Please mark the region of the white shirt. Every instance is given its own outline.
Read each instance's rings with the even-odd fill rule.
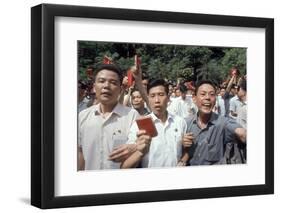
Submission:
[[[79,101],[78,108],[78,112],[80,112],[88,107],[88,104],[90,100],[85,97],[84,97],[82,101],[80,103]]]
[[[189,116],[194,114],[194,105],[192,99],[192,97],[187,95],[185,99],[182,99],[182,97],[179,97],[173,100],[171,104],[169,105],[168,110],[171,114],[177,115],[185,119],[189,117]]]
[[[219,97],[218,95],[216,99],[216,103],[215,107],[216,105],[216,110],[213,111],[215,112],[221,115],[221,116],[225,116],[225,103],[223,98],[219,95]]]
[[[234,113],[238,113],[239,109],[243,106],[243,104],[239,99],[237,95],[235,96],[232,98],[231,97],[229,104],[230,102],[229,112],[229,116],[235,119],[235,121],[237,117],[231,115],[231,111],[236,112]]]
[[[158,134],[156,137],[153,137],[150,146],[149,151],[143,158],[141,162],[141,166],[145,168],[152,167],[175,167],[180,159],[182,155],[182,138],[185,133],[187,129],[187,125],[184,119],[178,116],[168,113],[168,117],[164,125],[152,112],[151,114],[152,120],[154,121]],[[139,130],[135,122],[132,126],[128,137],[129,139],[127,143],[130,144],[135,143],[137,138],[136,134]]]
[[[137,111],[131,108],[122,105],[118,103],[110,114],[107,118],[103,118],[100,109],[100,104],[91,107],[87,109],[82,111],[79,115],[79,135],[78,144],[82,149],[83,154],[85,161],[85,170],[106,169],[111,169],[120,168],[120,163],[115,163],[108,160],[108,155],[112,152],[113,148],[119,145],[126,143],[131,125],[133,124],[138,115]]]
[[[244,128],[247,129],[247,104],[245,103],[244,102],[242,108],[241,106],[238,112],[237,119],[236,121]]]

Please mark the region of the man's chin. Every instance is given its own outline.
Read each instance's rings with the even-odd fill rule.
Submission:
[[[158,116],[162,114],[162,109],[157,109],[159,108],[155,109],[152,110],[155,115]]]
[[[204,114],[208,115],[212,113],[212,110],[201,110],[201,113]]]
[[[118,101],[114,101],[111,99],[101,99],[100,102],[101,104],[108,105],[116,104],[117,102]]]

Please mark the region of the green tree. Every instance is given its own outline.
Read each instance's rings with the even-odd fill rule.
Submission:
[[[246,73],[246,48],[232,48],[230,49],[224,50],[225,54],[221,61],[222,68],[225,72],[226,75],[228,75],[230,69],[234,67],[237,67],[240,71],[241,74],[245,75]]]

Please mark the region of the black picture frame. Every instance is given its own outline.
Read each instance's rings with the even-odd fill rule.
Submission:
[[[274,20],[269,18],[261,18],[214,15],[172,12],[106,8],[96,7],[74,6],[46,4],[42,4],[31,8],[31,103],[31,204],[43,209],[50,208],[70,207],[114,204],[148,202],[176,200],[206,198],[268,194],[274,193]],[[115,20],[126,20],[152,22],[173,23],[192,24],[218,26],[232,26],[265,29],[266,40],[265,55],[265,70],[266,74],[265,83],[265,114],[266,118],[265,133],[265,184],[259,185],[236,186],[192,189],[188,189],[123,193],[102,194],[90,195],[77,195],[56,197],[54,193],[55,181],[54,159],[55,147],[54,141],[55,123],[55,94],[54,53],[55,49],[54,38],[54,23],[55,17],[66,17],[97,18]]]

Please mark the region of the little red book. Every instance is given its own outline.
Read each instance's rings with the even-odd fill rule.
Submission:
[[[145,130],[149,136],[154,137],[158,135],[156,134],[158,134],[154,123],[151,117],[152,116],[145,116],[143,117],[142,117],[136,120],[136,122],[138,126],[139,130]]]

